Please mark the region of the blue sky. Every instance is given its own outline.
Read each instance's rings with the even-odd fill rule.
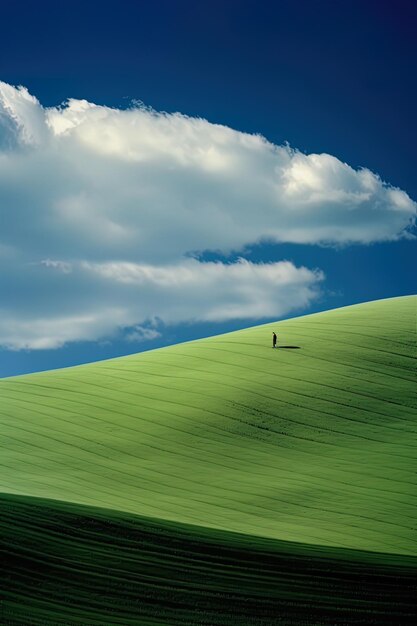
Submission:
[[[414,154],[417,135],[415,111],[417,47],[414,34],[417,15],[416,3],[371,1],[191,2],[73,2],[66,6],[27,1],[23,10],[11,3],[1,9],[6,28],[0,41],[0,79],[9,86],[23,85],[27,91],[4,90],[0,130],[0,300],[0,376],[5,376],[107,358],[230,330],[252,324],[374,299],[415,293],[415,242],[403,236],[412,217],[417,191]],[[164,116],[140,107],[132,109],[133,101],[141,101],[155,111],[183,115]],[[53,109],[70,98],[73,106]],[[131,116],[119,117],[128,108]]]

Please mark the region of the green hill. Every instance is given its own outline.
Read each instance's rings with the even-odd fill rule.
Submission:
[[[2,526],[11,550],[7,623],[164,624],[177,623],[238,624],[400,623],[411,615],[407,600],[417,561],[416,512],[417,427],[415,382],[416,297],[406,297],[368,303],[262,326],[127,357],[67,369],[0,380]],[[72,566],[34,586],[29,575],[39,559],[51,569],[69,557]],[[153,581],[151,587],[138,587],[137,568]],[[278,350],[271,349],[271,330],[278,333]],[[337,602],[325,591],[330,579]],[[32,612],[27,612],[27,597],[32,602]],[[196,602],[191,612],[190,593]],[[387,603],[386,590],[394,593]],[[175,613],[163,613],[175,605]],[[326,585],[319,571],[326,572]]]

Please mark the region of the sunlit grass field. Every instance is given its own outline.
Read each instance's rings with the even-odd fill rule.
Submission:
[[[417,297],[405,297],[351,306],[104,362],[0,380],[2,526],[8,549],[6,623],[39,624],[374,624],[412,623],[412,600],[417,562],[417,439],[415,350]],[[278,349],[272,349],[272,330],[278,333]],[[42,572],[36,585],[35,570]]]

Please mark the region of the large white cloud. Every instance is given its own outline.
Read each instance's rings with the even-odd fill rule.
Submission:
[[[391,187],[367,169],[355,170],[328,154],[305,155],[286,146],[276,146],[262,138],[184,115],[159,113],[143,108],[117,110],[74,99],[59,108],[44,108],[26,89],[0,84],[0,281],[9,296],[0,302],[0,344],[15,348],[59,346],[68,341],[104,337],[122,326],[140,326],[145,320],[159,317],[167,323],[194,320],[248,319],[283,315],[293,308],[306,306],[316,293],[320,274],[288,264],[256,265],[243,262],[231,265],[203,263],[187,257],[209,250],[226,253],[266,239],[285,242],[351,244],[404,238],[415,217],[416,205],[404,191]],[[149,338],[153,334],[137,329],[136,337]]]

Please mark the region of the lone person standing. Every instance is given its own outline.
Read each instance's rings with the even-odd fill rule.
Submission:
[[[277,336],[275,332],[272,333],[273,348],[276,348],[277,340]]]

